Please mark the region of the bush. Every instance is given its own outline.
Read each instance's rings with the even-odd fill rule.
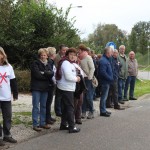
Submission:
[[[30,82],[31,78],[30,71],[28,70],[22,70],[24,71],[19,70],[15,70],[15,73],[18,85],[18,91],[21,92],[25,92],[25,93],[30,91]]]

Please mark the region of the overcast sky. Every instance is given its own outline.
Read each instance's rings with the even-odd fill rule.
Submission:
[[[70,14],[69,16],[70,18],[74,16],[76,16],[76,20],[75,27],[79,29],[82,33],[81,38],[86,38],[88,34],[93,32],[95,28],[98,23],[107,24],[115,24],[117,25],[119,29],[127,31],[129,33],[134,25],[138,22],[141,21],[150,21],[150,0],[100,0],[48,0],[49,3],[51,3],[55,4],[58,8],[63,7],[64,9],[68,8],[71,3],[73,8],[70,10]],[[82,8],[78,8],[74,6],[82,6]]]

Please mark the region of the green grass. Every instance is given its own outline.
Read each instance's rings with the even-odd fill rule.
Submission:
[[[12,125],[16,125],[23,124],[27,127],[31,125],[32,125],[32,120],[31,122],[32,118],[31,120],[32,113],[30,112],[13,112],[13,113],[12,117],[13,115],[12,120]]]
[[[150,93],[150,80],[141,80],[143,81],[137,80],[136,82],[135,89],[134,93],[135,97],[139,97],[145,94],[146,94]]]

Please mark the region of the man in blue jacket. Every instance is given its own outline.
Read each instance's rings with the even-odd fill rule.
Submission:
[[[109,60],[111,56],[112,52],[112,48],[111,47],[107,47],[104,49],[104,53],[102,57],[99,62],[98,73],[99,78],[101,82],[101,93],[100,108],[100,116],[109,117],[111,114],[111,112],[108,112],[106,109],[106,99],[107,99],[110,86],[111,82],[112,84],[113,79],[113,75],[112,68],[110,62],[110,60]]]

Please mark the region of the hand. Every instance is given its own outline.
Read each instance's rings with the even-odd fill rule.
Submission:
[[[77,76],[77,82],[81,82],[79,81],[81,80],[79,76]]]

